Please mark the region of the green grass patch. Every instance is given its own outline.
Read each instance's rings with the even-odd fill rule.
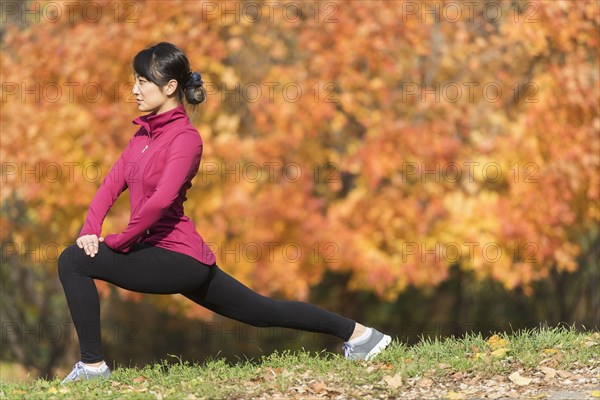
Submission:
[[[551,328],[526,330],[510,333],[499,333],[491,337],[469,334],[462,338],[424,339],[411,347],[394,340],[385,351],[371,361],[347,361],[341,353],[294,351],[276,351],[257,360],[241,360],[232,364],[220,358],[209,359],[202,363],[174,362],[164,361],[147,366],[143,369],[120,367],[113,370],[109,380],[83,381],[61,386],[59,378],[51,381],[40,379],[30,382],[0,382],[0,398],[88,398],[191,399],[234,398],[317,396],[325,394],[361,398],[367,393],[374,396],[394,396],[394,387],[385,381],[391,377],[444,379],[459,375],[476,373],[483,377],[507,375],[516,370],[533,371],[541,365],[560,370],[600,366],[600,332],[578,332],[572,327]]]

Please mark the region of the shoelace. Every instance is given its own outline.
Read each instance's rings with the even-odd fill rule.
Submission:
[[[87,372],[82,362],[77,362],[72,372],[68,375],[67,379],[75,379],[76,377],[81,375],[80,372],[83,371],[87,379]]]
[[[344,354],[346,358],[350,358],[348,357],[352,354],[354,346],[351,344],[347,342],[344,342],[343,347]]]

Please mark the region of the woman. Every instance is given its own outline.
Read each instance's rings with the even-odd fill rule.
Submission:
[[[93,279],[100,279],[132,291],[154,294],[181,294],[193,301],[219,314],[258,327],[284,327],[335,335],[344,341],[344,354],[349,359],[369,359],[383,350],[391,341],[390,337],[347,318],[303,302],[272,300],[251,290],[220,269],[215,262],[215,255],[196,231],[194,223],[184,214],[183,204],[192,179],[198,171],[203,147],[203,142],[197,130],[191,125],[183,104],[184,97],[188,105],[205,102],[206,94],[200,74],[191,70],[188,59],[181,50],[169,43],[162,42],[138,53],[133,60],[135,84],[132,90],[137,99],[139,110],[148,114],[137,118],[133,121],[139,128],[104,180],[91,202],[85,223],[76,242],[61,253],[58,262],[59,275],[80,343],[81,359],[62,383],[83,379],[110,377],[110,371],[105,362],[101,341],[99,297]],[[124,232],[100,237],[102,224],[111,206],[126,187],[130,192],[130,221]]]

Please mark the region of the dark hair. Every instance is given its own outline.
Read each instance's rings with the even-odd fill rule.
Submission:
[[[180,103],[184,97],[189,104],[198,104],[206,101],[206,92],[199,72],[195,72],[190,69],[189,61],[183,52],[173,44],[166,42],[161,42],[139,52],[133,59],[133,66],[134,72],[161,87],[167,84],[171,79],[175,79],[178,83],[176,94]]]

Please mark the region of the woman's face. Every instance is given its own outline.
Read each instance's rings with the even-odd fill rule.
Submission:
[[[171,80],[168,84],[161,88],[152,82],[134,73],[135,81],[132,91],[136,98],[139,110],[145,112],[151,112],[156,111],[157,114],[173,106],[176,102],[173,95],[177,84],[175,80]]]

